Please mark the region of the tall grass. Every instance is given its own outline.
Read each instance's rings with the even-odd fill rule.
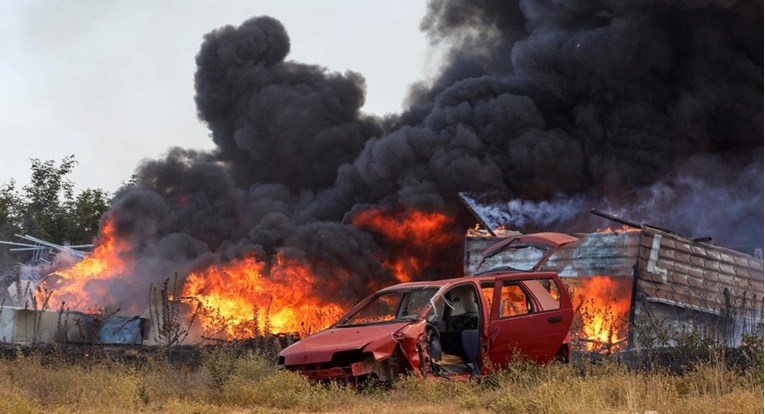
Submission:
[[[336,412],[348,413],[457,412],[501,413],[642,413],[649,411],[664,413],[759,413],[763,412],[763,382],[760,365],[751,369],[729,368],[722,358],[714,357],[696,363],[681,375],[660,370],[632,371],[618,363],[553,365],[540,366],[518,362],[505,369],[494,372],[479,382],[402,378],[389,387],[370,385],[357,389],[336,384],[313,385],[300,375],[277,370],[261,353],[226,347],[214,347],[201,350],[201,361],[193,368],[179,364],[159,354],[138,365],[107,359],[83,365],[32,355],[0,360],[0,413],[181,413]]]

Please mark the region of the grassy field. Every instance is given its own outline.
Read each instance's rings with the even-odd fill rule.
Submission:
[[[235,358],[228,348],[201,351],[201,362],[193,368],[183,367],[157,356],[146,358],[139,364],[107,359],[86,364],[68,362],[50,356],[30,355],[0,360],[0,413],[195,413],[219,413],[223,414],[289,412],[388,413],[579,413],[725,413],[763,413],[763,375],[761,362],[749,368],[727,368],[720,358],[712,357],[696,363],[681,376],[660,370],[634,372],[617,363],[583,363],[540,366],[518,363],[505,370],[496,372],[479,382],[465,382],[403,378],[388,388],[370,387],[359,390],[339,385],[312,385],[299,375],[277,370],[257,353],[246,353]]]

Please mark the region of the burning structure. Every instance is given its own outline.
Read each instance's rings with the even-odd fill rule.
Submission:
[[[745,335],[763,336],[763,260],[751,256],[710,244],[706,241],[693,240],[670,231],[647,225],[612,231],[574,234],[575,239],[546,256],[530,254],[536,243],[525,240],[530,236],[514,235],[503,238],[475,233],[467,238],[465,248],[465,274],[475,274],[480,264],[481,253],[500,240],[517,240],[518,249],[507,249],[494,259],[513,269],[556,272],[572,291],[579,324],[573,328],[574,339],[581,349],[607,352],[639,346],[674,346],[676,340],[693,335],[707,336],[719,343],[738,347]]]
[[[365,96],[364,77],[354,72],[338,73],[288,59],[290,38],[279,20],[257,16],[237,26],[225,26],[206,35],[196,59],[195,98],[199,119],[208,126],[216,149],[207,152],[175,148],[159,159],[147,160],[137,168],[135,181],[118,190],[103,221],[93,254],[77,264],[57,262],[42,287],[53,292],[50,304],[82,310],[109,307],[135,316],[148,307],[147,289],[178,273],[183,283],[181,295],[202,306],[199,321],[204,335],[239,337],[264,329],[312,332],[335,319],[340,310],[377,289],[404,281],[442,279],[463,274],[461,252],[464,230],[474,222],[453,195],[458,192],[492,194],[538,213],[507,221],[521,231],[593,229],[557,206],[583,212],[581,204],[605,206],[611,211],[690,234],[707,231],[722,245],[744,251],[763,246],[763,199],[762,2],[749,1],[691,3],[602,1],[587,3],[528,1],[433,1],[421,26],[429,38],[446,50],[443,64],[434,77],[412,87],[403,113],[380,118],[361,112]],[[620,269],[651,298],[677,302],[676,293],[657,297],[647,279],[628,271],[635,261]],[[666,259],[658,256],[655,269],[668,269]],[[706,217],[689,214],[703,204]],[[709,308],[718,313],[717,299],[708,299]],[[662,233],[662,244],[675,239]],[[665,303],[645,301],[656,309]],[[668,287],[676,273],[667,272]],[[629,240],[642,247],[643,238]]]
[[[60,308],[51,308],[54,292],[45,289],[49,277],[65,277],[68,273],[64,270],[54,276],[48,273],[54,260],[64,258],[73,269],[81,268],[79,261],[90,256],[93,245],[61,245],[28,235],[15,235],[24,242],[0,241],[1,244],[10,246],[10,252],[28,252],[32,254],[27,262],[19,265],[14,272],[7,272],[0,277],[0,285],[4,288],[0,300],[0,343],[30,344],[73,343],[100,344],[143,344],[146,340],[151,341],[150,337],[151,331],[150,320],[136,316],[117,315],[115,311],[89,309],[85,312],[69,309],[64,302],[59,302]]]

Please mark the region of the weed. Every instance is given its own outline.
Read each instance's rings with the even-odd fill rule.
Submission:
[[[485,380],[464,382],[439,379],[400,378],[389,387],[371,385],[358,389],[335,383],[312,385],[305,377],[292,372],[276,370],[271,360],[258,351],[238,344],[227,346],[204,347],[198,368],[170,363],[164,351],[148,358],[144,364],[136,367],[116,360],[97,359],[87,364],[72,364],[63,360],[49,360],[37,354],[26,356],[21,354],[0,360],[0,412],[29,414],[86,413],[199,413],[222,414],[262,412],[333,412],[354,413],[505,412],[557,414],[583,412],[666,412],[703,413],[714,407],[714,411],[726,413],[754,413],[763,411],[763,381],[750,371],[728,366],[726,353],[692,363],[686,371],[678,375],[664,370],[636,370],[615,361],[607,364],[550,364],[541,366],[517,360],[504,369],[494,370]]]
[[[199,307],[192,314],[187,325],[184,320],[185,316],[181,311],[180,290],[180,286],[178,282],[178,275],[176,272],[171,286],[169,277],[163,281],[162,288],[158,293],[157,288],[152,282],[149,291],[149,307],[150,317],[156,333],[155,340],[159,345],[169,349],[173,346],[182,343],[188,335],[191,327],[195,321]]]

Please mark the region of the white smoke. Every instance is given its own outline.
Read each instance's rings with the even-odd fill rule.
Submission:
[[[552,226],[561,222],[568,222],[588,211],[593,206],[595,201],[590,197],[583,195],[568,196],[560,195],[556,196],[552,199],[538,202],[528,200],[514,199],[509,201],[490,204],[482,204],[464,193],[463,195],[466,201],[481,217],[487,225],[494,229],[503,226],[509,229],[521,229],[531,226]]]
[[[750,254],[763,247],[763,199],[757,195],[762,194],[763,180],[763,168],[761,164],[753,164],[737,171],[726,168],[725,164],[709,157],[695,159],[681,165],[675,174],[648,186],[635,189],[618,198],[597,198],[583,193],[570,196],[558,195],[548,201],[534,201],[515,199],[506,202],[482,203],[479,197],[463,194],[466,201],[482,218],[486,224],[493,228],[501,226],[526,232],[547,231],[578,232],[590,232],[600,228],[620,226],[616,223],[588,214],[593,207],[635,223],[661,227],[689,237],[712,237],[713,243]]]

